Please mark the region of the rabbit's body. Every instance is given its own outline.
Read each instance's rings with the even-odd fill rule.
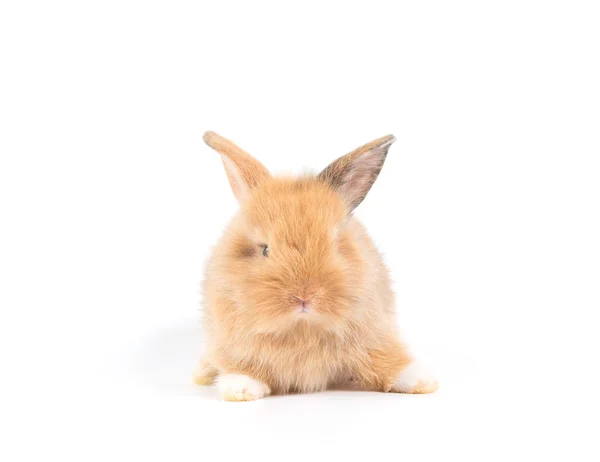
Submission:
[[[207,142],[224,154],[223,160],[234,192],[240,201],[241,209],[228,226],[207,264],[204,286],[205,310],[205,326],[208,337],[207,354],[195,379],[200,383],[209,383],[218,375],[223,398],[234,400],[254,399],[269,393],[306,392],[317,391],[351,382],[362,389],[386,391],[424,392],[433,391],[437,385],[412,366],[413,360],[398,338],[395,319],[395,305],[387,268],[363,226],[349,211],[367,194],[357,182],[365,171],[372,183],[384,160],[375,156],[375,174],[367,169],[372,163],[348,164],[349,155],[337,161],[319,176],[296,179],[271,177],[263,166],[231,143],[210,133]],[[343,196],[343,180],[334,176],[348,174],[348,165],[359,170],[351,170],[354,190]],[[369,150],[362,149],[361,159],[369,159]],[[379,145],[369,146],[377,154]]]

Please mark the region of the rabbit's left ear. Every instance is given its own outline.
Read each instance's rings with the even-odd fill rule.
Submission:
[[[227,176],[232,190],[239,203],[243,201],[259,183],[270,176],[268,170],[257,160],[232,142],[211,131],[209,131],[204,134],[203,138],[206,144],[220,153]]]
[[[381,171],[390,146],[396,140],[392,134],[371,142],[334,161],[318,175],[319,179],[326,182],[342,196],[351,211],[362,202]]]

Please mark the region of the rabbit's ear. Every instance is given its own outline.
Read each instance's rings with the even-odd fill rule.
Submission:
[[[204,134],[203,138],[206,144],[220,153],[231,188],[236,198],[240,203],[246,198],[250,191],[254,188],[262,181],[270,176],[268,170],[257,160],[230,141],[211,131],[209,131]]]
[[[351,211],[359,205],[366,196],[381,170],[390,146],[396,140],[392,134],[373,141],[334,161],[319,174],[318,178],[333,187],[344,199]]]

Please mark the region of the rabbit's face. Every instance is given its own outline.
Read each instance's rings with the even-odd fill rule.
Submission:
[[[342,320],[352,304],[353,295],[360,283],[361,263],[357,248],[353,244],[345,229],[348,213],[347,207],[337,193],[321,181],[313,178],[299,179],[270,179],[262,183],[242,206],[242,217],[239,228],[235,233],[230,258],[236,274],[237,301],[244,316],[252,317],[258,330],[269,330],[289,327],[299,322],[308,322],[332,327]]]

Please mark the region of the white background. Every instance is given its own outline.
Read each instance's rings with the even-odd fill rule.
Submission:
[[[597,2],[566,1],[344,2],[166,2],[121,0],[97,2],[48,2],[4,1],[0,7],[0,320],[2,460],[226,460],[230,457],[267,460],[598,460],[600,260],[600,17]],[[275,173],[323,168],[334,158],[389,132],[397,137],[376,185],[357,211],[385,256],[396,284],[400,327],[440,378],[441,390],[430,396],[338,392],[270,398],[252,403],[220,403],[213,388],[195,387],[190,378],[201,350],[200,291],[203,263],[236,205],[217,155],[201,139],[204,130],[214,130],[256,155]]]

